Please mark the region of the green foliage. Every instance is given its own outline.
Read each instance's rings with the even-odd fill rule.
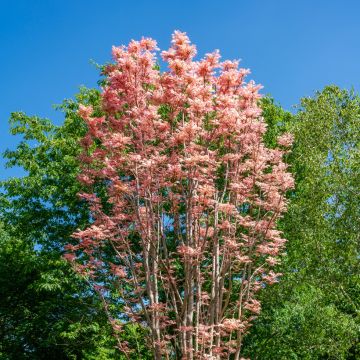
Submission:
[[[2,295],[0,299],[0,349],[1,359],[83,359],[83,351],[98,351],[98,344],[107,340],[106,347],[114,346],[114,340],[109,337],[110,330],[107,324],[107,320],[101,311],[99,302],[87,289],[84,283],[76,277],[66,262],[50,253],[35,251],[31,245],[25,241],[10,237],[1,227],[0,232],[0,291]]]
[[[267,126],[267,130],[264,137],[264,141],[266,145],[271,148],[277,148],[277,137],[278,137],[288,130],[287,126],[291,122],[293,117],[291,113],[286,111],[279,106],[275,104],[273,99],[268,97],[261,98],[262,115],[266,122]]]
[[[358,180],[360,165],[360,98],[350,91],[341,90],[334,86],[329,86],[311,98],[304,98],[295,116],[285,112],[268,99],[263,103],[265,108],[264,114],[269,126],[268,141],[273,142],[281,123],[281,131],[291,131],[295,136],[293,151],[289,158],[292,170],[296,179],[296,191],[290,194],[291,201],[289,210],[282,221],[281,226],[287,239],[287,255],[279,269],[284,275],[279,284],[263,292],[262,297],[263,310],[254,327],[246,339],[245,354],[256,359],[355,359],[360,355],[358,344],[360,324],[359,312],[360,308],[359,256],[360,210],[360,184]]]
[[[1,217],[5,223],[9,224],[16,235],[23,234],[27,239],[44,247],[59,248],[69,241],[69,236],[77,226],[83,226],[88,220],[87,205],[80,201],[76,194],[82,189],[76,180],[79,169],[79,163],[77,157],[80,153],[79,141],[86,131],[86,126],[76,113],[78,102],[87,103],[92,103],[96,106],[99,102],[98,91],[82,89],[76,101],[68,100],[57,107],[65,113],[65,121],[63,125],[58,127],[54,125],[48,120],[28,116],[22,113],[12,113],[10,120],[10,133],[22,136],[22,140],[14,151],[7,150],[4,155],[8,161],[7,166],[17,166],[25,170],[26,176],[19,178],[12,178],[2,183],[3,193],[0,199],[2,207]]]
[[[294,289],[290,297],[281,300],[273,297],[272,301],[281,303],[274,305],[270,308],[266,308],[255,328],[256,334],[256,342],[252,342],[250,337],[247,351],[254,359],[344,359],[349,358],[350,354],[349,350],[356,340],[355,336],[357,329],[355,321],[349,316],[338,309],[321,290],[308,285],[300,285]]]

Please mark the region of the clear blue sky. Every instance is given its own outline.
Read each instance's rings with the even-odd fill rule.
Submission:
[[[242,66],[252,68],[251,78],[264,85],[263,93],[269,93],[288,110],[299,101],[300,97],[311,95],[326,84],[336,84],[342,87],[360,89],[360,1],[353,0],[190,0],[175,1],[109,0],[96,1],[90,0],[0,0],[0,129],[1,133],[0,152],[15,145],[18,141],[9,135],[7,122],[10,112],[22,110],[29,114],[51,118],[59,124],[62,120],[61,115],[52,109],[52,105],[73,96],[81,84],[94,88],[98,79],[97,70],[90,63],[90,58],[101,64],[109,60],[112,45],[126,44],[129,40],[149,36],[157,39],[161,48],[168,48],[171,32],[176,29],[186,31],[198,48],[199,55],[219,48],[224,58],[242,58]],[[18,170],[4,170],[0,159],[0,179],[19,174]]]

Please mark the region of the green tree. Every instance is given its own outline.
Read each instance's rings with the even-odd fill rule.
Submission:
[[[6,233],[1,229],[0,260],[0,271],[2,275],[0,283],[0,357],[6,359],[126,359],[115,350],[116,343],[100,300],[91,290],[85,280],[76,276],[70,267],[62,258],[65,244],[71,242],[71,234],[78,228],[82,228],[89,220],[87,205],[76,194],[82,190],[76,179],[79,171],[79,163],[78,156],[81,151],[79,141],[86,131],[86,126],[77,114],[78,103],[90,104],[96,108],[99,107],[98,91],[83,88],[74,100],[66,100],[57,108],[65,113],[65,122],[60,126],[55,126],[51,121],[22,113],[12,113],[10,120],[10,130],[13,135],[19,135],[23,137],[16,149],[6,151],[4,155],[8,162],[9,167],[16,166],[22,168],[25,173],[23,177],[11,178],[2,183],[2,192],[0,198],[0,218],[6,229]],[[136,325],[127,327],[122,335],[132,347],[136,347],[143,358],[148,358],[140,331]]]
[[[254,359],[354,359],[360,356],[358,344],[360,320],[359,315],[360,303],[359,258],[360,208],[360,184],[358,179],[360,166],[360,98],[351,91],[341,90],[334,86],[329,86],[311,98],[303,98],[295,116],[286,112],[269,100],[263,102],[264,114],[269,126],[269,136],[268,141],[272,141],[274,133],[288,130],[296,136],[293,151],[289,159],[296,181],[296,189],[291,195],[290,209],[281,222],[282,228],[288,241],[287,246],[287,255],[279,269],[284,275],[278,285],[263,292],[263,311],[247,339],[246,353]]]

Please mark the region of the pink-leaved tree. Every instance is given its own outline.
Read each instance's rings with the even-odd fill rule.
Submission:
[[[184,32],[175,31],[170,49],[160,54],[168,69],[162,72],[156,59],[156,42],[148,38],[130,42],[127,47],[114,47],[112,51],[114,62],[105,68],[106,81],[102,91],[101,116],[90,106],[80,105],[79,113],[87,124],[88,132],[82,141],[83,152],[80,180],[89,191],[79,195],[90,204],[91,220],[87,228],[74,234],[77,243],[67,246],[67,257],[79,272],[84,275],[103,299],[115,332],[120,335],[123,327],[131,321],[143,328],[155,359],[240,359],[243,337],[261,308],[257,295],[259,290],[278,281],[279,274],[270,269],[277,263],[285,242],[276,227],[277,221],[286,208],[285,192],[294,185],[283,158],[293,138],[287,134],[278,139],[279,147],[275,149],[266,148],[262,140],[266,128],[258,103],[260,86],[244,80],[249,71],[238,67],[238,61],[221,61],[218,51],[206,55],[202,60],[194,61],[196,50]],[[128,359],[133,350],[118,335],[118,346]]]

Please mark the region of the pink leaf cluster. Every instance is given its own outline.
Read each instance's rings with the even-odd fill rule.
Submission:
[[[280,275],[271,270],[277,263],[286,242],[276,227],[277,221],[286,208],[285,192],[295,185],[282,158],[293,140],[289,134],[279,138],[280,149],[268,149],[262,141],[266,128],[258,102],[260,85],[244,81],[250,70],[239,68],[237,61],[221,61],[217,51],[195,62],[196,48],[185,34],[175,30],[170,49],[161,53],[163,61],[167,63],[168,71],[160,72],[156,57],[156,42],[150,38],[130,42],[127,47],[113,47],[114,63],[106,67],[106,83],[102,92],[102,113],[100,117],[91,107],[79,106],[79,114],[87,122],[88,132],[83,139],[82,170],[79,180],[88,187],[88,192],[80,195],[90,204],[93,222],[85,230],[75,233],[76,245],[70,245],[68,259],[74,262],[78,271],[86,276],[106,303],[109,291],[116,291],[120,299],[119,308],[124,313],[119,319],[109,318],[118,332],[128,322],[136,322],[146,330],[155,358],[210,359],[231,358],[240,359],[243,336],[261,309],[256,293],[265,286],[277,282]],[[119,346],[127,355],[131,350],[119,341]],[[105,197],[99,189],[105,189]]]

